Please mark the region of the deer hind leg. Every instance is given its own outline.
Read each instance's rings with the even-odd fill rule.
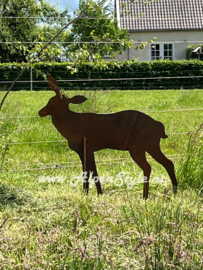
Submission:
[[[166,157],[162,152],[159,146],[153,149],[149,149],[151,150],[147,151],[153,158],[165,168],[170,178],[173,185],[173,190],[175,195],[177,192],[177,187],[178,185],[177,180],[175,175],[174,166],[173,162],[167,158]]]
[[[148,198],[149,188],[149,182],[151,171],[151,167],[149,163],[147,162],[145,154],[145,151],[140,149],[138,153],[137,149],[136,152],[134,149],[130,149],[129,151],[131,156],[133,159],[137,164],[143,171],[145,179],[144,177],[143,199],[147,199]]]

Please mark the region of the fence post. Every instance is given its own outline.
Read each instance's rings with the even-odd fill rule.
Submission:
[[[33,76],[32,67],[30,64],[30,89],[32,92],[33,88]]]
[[[86,179],[87,173],[87,159],[86,155],[87,157],[86,144],[86,137],[83,137],[83,174],[84,172],[83,181],[83,187],[85,194],[88,194],[88,183],[89,179]]]

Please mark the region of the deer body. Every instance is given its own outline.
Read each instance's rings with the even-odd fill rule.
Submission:
[[[133,121],[133,117],[130,117],[129,122],[125,120],[129,114],[128,111],[121,113],[103,115],[101,114],[99,115],[91,113],[75,113],[69,110],[66,121],[59,122],[52,116],[52,121],[55,126],[60,133],[69,141],[75,143],[81,142],[82,138],[86,137],[87,141],[88,149],[94,151],[98,151],[102,149],[107,148],[122,150],[127,150],[127,146],[124,144],[127,134],[131,129],[131,122]],[[105,131],[101,133],[101,129]],[[115,138],[114,134],[117,134]]]
[[[163,124],[153,119],[144,113],[132,110],[119,112],[110,114],[78,113],[72,111],[68,108],[70,103],[77,104],[83,103],[87,99],[82,96],[76,96],[70,99],[64,96],[61,97],[57,82],[53,77],[48,76],[48,81],[50,88],[56,92],[56,96],[51,98],[47,105],[38,112],[41,117],[48,115],[52,115],[52,122],[56,128],[68,141],[70,148],[76,152],[79,156],[83,165],[84,165],[83,149],[83,139],[85,136],[87,144],[86,146],[87,152],[87,183],[83,185],[88,194],[89,186],[89,173],[92,172],[92,176],[97,178],[96,185],[98,194],[102,193],[101,185],[99,181],[94,156],[94,152],[107,148],[126,151],[129,151],[130,155],[143,171],[144,175],[147,180],[144,184],[144,193],[143,195],[145,199],[148,197],[149,181],[151,171],[151,167],[146,159],[145,154],[147,152],[156,160],[165,167],[170,177],[173,185],[175,193],[177,189],[177,181],[175,176],[173,163],[165,157],[161,151],[159,146],[161,138],[168,138],[165,133]]]
[[[136,111],[125,111],[116,113],[108,114],[80,113],[76,113],[68,109],[66,112],[66,119],[63,119],[63,115],[59,112],[55,115],[52,116],[52,122],[58,131],[69,141],[75,143],[81,142],[83,137],[86,137],[87,141],[88,149],[94,152],[107,148],[118,150],[129,150],[129,147],[133,144],[138,144],[138,140],[140,136],[142,139],[140,143],[147,145],[146,144],[151,141],[149,136],[153,136],[153,130],[148,129],[147,126],[151,126],[152,124],[156,127],[156,131],[160,128],[160,139],[164,134],[164,127],[162,131],[160,123],[156,121],[150,117],[140,112]],[[139,126],[135,120],[139,121],[141,117],[141,119]],[[145,124],[143,126],[142,124],[144,120]],[[103,132],[100,132],[102,128]],[[163,134],[162,136],[161,131]]]

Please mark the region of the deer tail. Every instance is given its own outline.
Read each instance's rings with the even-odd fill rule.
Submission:
[[[165,139],[168,138],[168,137],[165,132],[165,128],[163,124],[161,122],[157,121],[160,133],[159,133],[161,138]]]

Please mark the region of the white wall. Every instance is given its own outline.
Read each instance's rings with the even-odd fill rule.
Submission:
[[[174,60],[186,59],[186,48],[191,44],[203,44],[203,30],[193,30],[189,31],[185,30],[187,31],[154,31],[146,32],[148,31],[142,32],[131,32],[130,35],[131,39],[138,42],[145,42],[150,40],[154,38],[152,37],[157,37],[157,38],[154,43],[165,43],[163,42],[170,43],[174,43]],[[115,56],[116,60],[121,61],[136,58],[141,61],[148,61],[150,60],[149,51],[149,47],[148,45],[145,49],[141,50],[140,49],[136,51],[136,50],[132,48],[128,51],[123,52],[122,56],[117,54]],[[140,43],[136,43],[135,46],[140,45]],[[188,41],[193,41],[191,42]]]

